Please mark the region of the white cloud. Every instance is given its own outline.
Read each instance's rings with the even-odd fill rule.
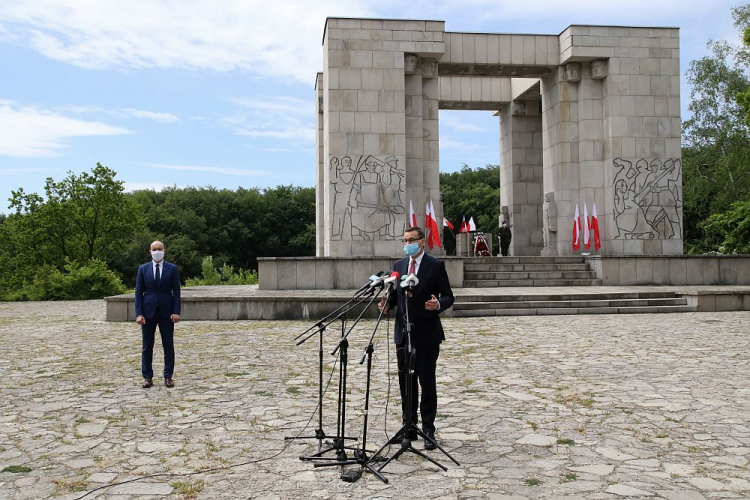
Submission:
[[[277,130],[241,129],[234,132],[238,135],[253,138],[267,138],[291,141],[294,142],[314,142],[315,138],[315,130],[310,127],[288,127]]]
[[[199,172],[214,173],[226,175],[262,177],[271,176],[276,176],[276,173],[267,171],[257,170],[251,170],[235,168],[208,166],[184,165],[178,165],[154,163],[148,163],[147,166],[154,168],[180,171],[191,172]]]
[[[487,130],[479,124],[463,120],[454,114],[447,112],[441,112],[440,117],[440,125],[448,127],[458,132],[486,132]]]
[[[473,151],[476,151],[485,147],[479,144],[473,144],[460,141],[449,136],[443,135],[440,139],[440,149],[443,150]]]
[[[314,109],[312,101],[293,97],[283,96],[269,96],[263,99],[245,98],[236,98],[229,100],[245,109],[263,112],[292,114],[296,115],[309,116],[314,114]]]
[[[66,146],[66,139],[76,137],[100,136],[130,134],[129,130],[99,122],[81,120],[64,116],[55,112],[31,107],[20,107],[6,101],[0,105],[0,156],[25,157],[53,157],[62,155],[62,151]]]
[[[11,33],[23,37],[32,48],[50,58],[86,68],[170,68],[207,69],[222,72],[236,70],[247,71],[263,76],[290,78],[313,86],[315,73],[322,68],[322,36],[326,15],[371,17],[373,13],[362,0],[329,0],[325,2],[292,1],[268,2],[261,0],[197,0],[187,3],[170,1],[132,0],[125,2],[117,0],[6,0],[0,6],[0,26]]]
[[[170,124],[179,121],[179,117],[170,113],[156,112],[129,108],[125,108],[120,111],[127,115],[134,117],[147,119],[157,121],[157,122]]]

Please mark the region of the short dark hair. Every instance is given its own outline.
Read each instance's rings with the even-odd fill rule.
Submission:
[[[403,232],[417,232],[420,239],[424,239],[425,237],[425,233],[423,229],[421,227],[417,226],[413,226],[408,228]]]

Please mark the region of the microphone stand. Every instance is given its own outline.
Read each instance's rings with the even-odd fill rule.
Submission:
[[[429,461],[447,472],[447,468],[429,456],[414,448],[408,434],[413,432],[420,436],[426,441],[434,442],[439,450],[457,465],[461,465],[438,444],[427,436],[412,420],[412,384],[414,373],[414,364],[415,352],[412,344],[411,331],[411,324],[409,320],[409,295],[413,291],[415,284],[411,284],[404,287],[405,308],[404,313],[407,344],[405,353],[406,375],[406,394],[401,396],[406,398],[406,403],[405,407],[406,415],[406,422],[397,432],[394,437],[402,436],[402,440],[400,449],[390,457],[383,464],[378,470],[380,472],[391,462],[397,459],[404,453],[408,451],[417,455]],[[373,457],[377,457],[390,443],[389,441],[377,451]]]
[[[368,458],[366,446],[369,415],[369,400],[371,384],[372,362],[372,355],[374,351],[373,339],[378,329],[384,314],[385,307],[379,314],[374,328],[359,364],[363,365],[367,357],[366,383],[363,431],[361,449],[355,451],[355,457],[356,463],[360,465],[360,469],[354,469],[347,471],[342,471],[342,480],[349,482],[355,482],[361,477],[363,472],[366,471],[373,473],[382,481],[387,484],[389,481],[377,470],[369,463],[376,458]],[[394,288],[387,286],[384,298],[386,305]],[[315,467],[330,465],[338,465],[336,464],[315,464]]]
[[[342,319],[342,336],[344,335],[345,325],[345,314],[359,305],[367,298],[366,293],[370,288],[366,288],[357,292],[351,299],[341,306],[321,319],[314,325],[309,328],[304,332],[296,337],[295,341],[299,340],[295,345],[299,346],[317,334],[319,335],[318,366],[319,389],[318,394],[318,427],[315,432],[315,436],[293,437],[285,437],[285,440],[308,439],[318,439],[318,452],[311,457],[303,456],[298,457],[302,460],[308,460],[326,453],[336,448],[338,439],[348,439],[355,440],[356,438],[339,435],[335,437],[333,442],[327,442],[332,446],[323,451],[322,446],[323,441],[327,436],[323,429],[323,333],[332,322]],[[299,339],[317,327],[317,329],[311,334],[300,341]],[[326,324],[326,320],[335,315],[337,316]]]
[[[346,407],[346,394],[348,359],[348,350],[349,344],[347,338],[369,307],[379,296],[382,289],[375,293],[375,287],[370,290],[370,300],[345,335],[342,323],[342,338],[338,345],[331,354],[333,355],[341,348],[340,357],[338,407],[337,432],[340,436],[345,435]],[[344,446],[344,440],[334,441],[334,446],[328,450],[336,449],[336,458],[322,457],[319,453],[304,459],[311,460],[336,460],[336,463],[315,463],[313,467],[342,466],[342,480],[353,482],[357,479],[352,479],[343,470],[343,466],[347,465],[360,464],[358,459],[351,459],[347,456],[346,449],[355,450],[355,456],[358,450]]]

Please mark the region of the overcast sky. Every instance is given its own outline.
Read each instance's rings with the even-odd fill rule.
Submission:
[[[446,31],[558,34],[570,24],[669,26],[680,27],[683,119],[690,94],[683,77],[690,61],[706,54],[706,43],[710,38],[740,41],[732,25],[730,10],[738,1],[653,0],[647,1],[474,0],[444,1],[436,8],[433,1],[349,0],[313,1],[195,0],[3,0],[0,4],[0,212],[6,212],[11,189],[22,187],[28,192],[42,192],[46,176],[61,180],[69,169],[79,174],[100,162],[118,172],[128,189],[159,188],[164,186],[271,187],[283,184],[314,186],[314,85],[316,73],[322,70],[322,35],[326,16],[446,20]],[[499,163],[498,122],[489,112],[440,111],[441,171],[456,171],[464,162],[473,167]]]

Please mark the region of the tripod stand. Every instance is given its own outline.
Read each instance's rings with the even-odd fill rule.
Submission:
[[[318,439],[318,452],[310,456],[300,456],[300,460],[310,460],[321,459],[323,455],[330,451],[343,449],[343,440],[357,440],[352,437],[346,437],[343,432],[339,432],[341,424],[341,392],[339,396],[339,406],[337,414],[337,434],[329,444],[329,448],[323,449],[322,445],[327,436],[323,429],[323,334],[327,327],[332,323],[338,320],[342,320],[341,331],[342,339],[345,335],[346,317],[347,313],[361,304],[368,298],[368,290],[364,289],[355,294],[350,300],[320,320],[314,325],[295,338],[297,347],[317,334],[319,335],[318,366],[319,389],[318,394],[318,426],[314,436],[294,437],[285,437],[285,440],[300,439]],[[298,340],[316,328],[311,334],[301,340]],[[339,386],[341,388],[341,370]],[[326,323],[334,315],[336,316]]]
[[[377,471],[381,472],[391,462],[398,459],[405,452],[411,452],[429,461],[446,472],[447,468],[437,461],[420,451],[414,448],[408,436],[416,434],[422,437],[425,441],[433,444],[456,465],[461,465],[432,438],[419,429],[412,419],[412,386],[415,367],[415,352],[412,342],[411,324],[409,320],[409,296],[416,283],[410,285],[408,281],[401,285],[404,290],[404,318],[406,337],[405,365],[406,371],[406,390],[402,397],[406,399],[405,409],[405,424],[395,433],[394,438],[402,437],[400,449],[385,461]],[[373,457],[377,457],[391,442],[382,446]]]
[[[362,470],[344,471],[343,466],[357,464],[363,467],[370,461],[367,457],[366,442],[367,415],[369,404],[369,389],[372,347],[372,339],[380,321],[379,317],[368,346],[370,357],[368,368],[365,413],[365,427],[362,446],[360,450],[354,449],[354,458],[350,460],[346,454],[345,448],[342,444],[337,452],[337,463],[315,463],[314,467],[342,466],[341,478],[349,482],[353,482],[360,478]],[[357,318],[339,344],[332,354],[341,348],[341,368],[340,373],[344,375],[339,387],[340,415],[340,432],[344,434],[346,397],[346,375],[348,363],[348,336],[361,319],[371,304],[380,296],[380,290],[373,295],[370,301]],[[368,469],[375,474],[382,480],[387,483],[386,479],[372,467],[368,465]],[[360,364],[364,362],[363,358]]]

